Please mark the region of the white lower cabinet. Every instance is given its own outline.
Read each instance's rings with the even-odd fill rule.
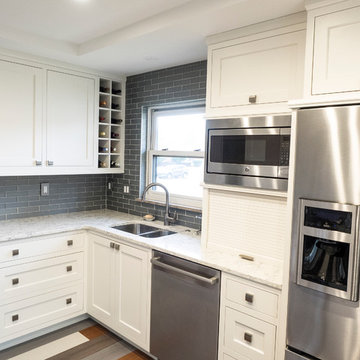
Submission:
[[[261,285],[237,277],[229,274],[223,273],[222,278],[221,303],[219,340],[219,360],[275,360],[276,336],[278,321],[278,304],[279,292]]]
[[[66,234],[14,241],[0,245],[0,297],[0,344],[82,314],[85,312],[84,305],[84,233],[68,233]]]
[[[115,283],[117,292],[115,307],[116,321],[115,330],[126,337],[147,350],[149,350],[149,328],[150,322],[149,318],[150,300],[150,251],[141,250],[121,244],[118,255],[117,268],[116,274],[118,275],[117,282]]]
[[[115,283],[115,253],[114,248],[110,246],[112,242],[107,238],[102,237],[89,234],[88,275],[88,313],[106,325],[112,327],[114,319]]]
[[[11,339],[39,329],[60,321],[83,313],[83,284],[79,284],[52,292],[47,292],[41,295],[10,303],[0,307],[0,317],[2,325],[0,341],[6,341]]]
[[[93,234],[89,234],[88,292],[88,313],[96,319],[145,350],[149,351],[150,307],[150,276],[151,272],[150,261],[151,251],[117,243],[110,238]]]

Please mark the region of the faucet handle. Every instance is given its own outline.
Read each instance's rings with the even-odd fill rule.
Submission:
[[[178,219],[178,215],[176,211],[175,210],[172,216],[171,216],[170,212],[169,215],[167,217],[168,223],[171,224],[175,224],[175,223]]]

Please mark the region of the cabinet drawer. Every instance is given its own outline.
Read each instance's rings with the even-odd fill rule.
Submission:
[[[40,256],[61,251],[78,250],[84,247],[84,234],[69,234],[56,237],[41,238],[25,241],[10,241],[0,247],[0,263],[3,262],[19,260],[34,256]]]
[[[236,358],[225,353],[224,354],[223,352],[222,357],[220,357],[220,359],[225,360],[239,360],[239,358]],[[240,359],[241,360],[244,358]]]
[[[270,360],[274,359],[275,340],[276,328],[275,326],[252,317],[228,307],[225,308],[225,323],[224,346],[247,359],[256,360]]]
[[[77,313],[81,313],[83,309],[83,284],[47,293],[43,295],[16,302],[0,307],[0,317],[1,321],[0,328],[1,339],[8,339],[19,333],[19,335],[29,332],[34,328],[38,328],[50,321]]]
[[[278,314],[278,295],[250,285],[240,282],[231,278],[225,278],[225,299],[231,301],[260,313],[268,315],[272,317],[276,318]]]
[[[49,259],[32,262],[24,264],[6,267],[0,270],[0,303],[4,303],[11,298],[18,297],[24,298],[36,295],[40,292],[48,291],[69,282],[83,279],[84,265],[83,253],[77,253],[75,254],[67,255]]]

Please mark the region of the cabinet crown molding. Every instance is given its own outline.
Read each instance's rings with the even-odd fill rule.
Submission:
[[[353,6],[360,5],[360,1],[358,0],[331,0],[305,0],[305,7],[307,11],[309,11],[317,9],[323,7],[325,7],[337,4],[342,5],[346,6],[344,7],[349,7]]]
[[[207,45],[211,45],[226,41],[257,34],[262,33],[267,31],[279,29],[295,25],[301,25],[301,29],[306,29],[306,11],[301,12],[274,19],[254,24],[253,24],[217,34],[211,35],[206,38]]]

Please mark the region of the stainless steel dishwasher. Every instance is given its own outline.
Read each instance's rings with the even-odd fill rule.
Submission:
[[[218,333],[220,290],[220,271],[170,255],[154,251],[152,261],[151,325],[150,342],[150,352],[160,360],[216,360],[218,349]]]

